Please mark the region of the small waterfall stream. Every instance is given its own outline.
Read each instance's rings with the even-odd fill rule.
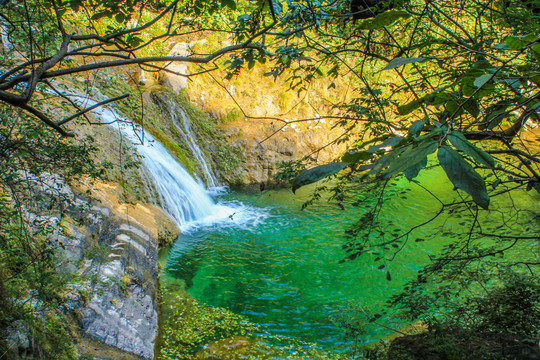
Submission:
[[[207,193],[204,185],[194,179],[174,158],[161,143],[153,138],[148,132],[144,132],[144,138],[142,128],[125,119],[110,109],[103,107],[99,107],[91,112],[99,115],[101,122],[117,127],[121,134],[134,144],[141,157],[142,164],[150,175],[155,185],[160,198],[161,205],[176,221],[182,231],[199,224],[219,222],[232,217],[232,214],[237,213],[237,209],[217,204],[212,199]],[[96,101],[78,96],[71,97],[87,107],[94,105]],[[188,134],[184,135],[189,139]],[[215,182],[210,183],[215,186]],[[202,156],[199,149],[199,155]]]
[[[204,157],[200,148],[196,142],[195,137],[192,132],[190,122],[188,116],[184,110],[177,104],[169,100],[166,101],[170,109],[170,113],[174,124],[178,130],[179,133],[182,137],[195,157],[202,170],[208,187],[213,188],[219,185],[215,175],[211,166]],[[182,120],[180,125],[178,117]]]

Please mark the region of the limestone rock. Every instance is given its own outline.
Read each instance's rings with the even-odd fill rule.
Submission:
[[[103,182],[85,183],[81,182],[72,186],[74,197],[80,201],[72,201],[65,216],[59,222],[64,234],[57,237],[64,243],[63,257],[64,261],[59,266],[71,272],[78,272],[84,283],[75,283],[71,285],[71,290],[66,296],[66,306],[80,314],[79,319],[84,333],[96,340],[117,349],[133,354],[134,358],[153,359],[158,327],[158,260],[159,238],[169,242],[172,237],[176,238],[179,232],[178,228],[165,212],[157,207],[140,203],[127,204],[121,202],[122,188],[116,184]],[[94,346],[87,346],[82,351],[90,351]],[[85,201],[83,196],[90,196]]]
[[[188,87],[187,76],[183,76],[178,74],[188,74],[188,67],[187,63],[183,62],[173,62],[166,66],[167,71],[168,70],[172,72],[163,72],[164,85],[170,87],[173,91],[178,92],[183,89]],[[175,56],[186,57],[190,55],[190,48],[189,44],[185,43],[178,43],[173,46],[168,55],[169,56]]]

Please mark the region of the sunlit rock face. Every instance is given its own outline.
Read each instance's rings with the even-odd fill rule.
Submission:
[[[176,92],[178,92],[188,87],[188,77],[182,75],[188,75],[188,63],[184,62],[171,62],[165,66],[167,71],[161,71],[160,77],[161,75],[163,78],[163,84]],[[169,51],[168,56],[183,57],[189,57],[192,53],[192,47],[200,43],[204,43],[205,39],[201,41],[196,41],[189,43],[172,43]]]
[[[238,149],[242,156],[242,163],[239,168],[236,180],[245,185],[264,183],[273,183],[280,164],[297,160],[309,154],[321,164],[332,161],[347,149],[347,143],[332,143],[344,135],[345,130],[334,126],[333,121],[320,118],[320,119],[288,123],[265,120],[261,121],[252,119],[226,123],[221,126],[222,130],[230,144]],[[228,180],[234,182],[234,178]]]

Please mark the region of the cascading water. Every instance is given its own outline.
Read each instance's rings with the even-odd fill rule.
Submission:
[[[143,165],[152,178],[158,192],[162,207],[175,219],[182,231],[199,224],[218,222],[230,218],[240,210],[235,208],[216,204],[206,192],[204,185],[198,182],[176,161],[163,145],[145,131],[143,142],[143,129],[122,118],[117,113],[103,107],[91,111],[98,114],[102,123],[115,124],[120,132],[124,136],[135,145],[138,152],[141,156]],[[88,107],[94,105],[95,101],[77,96],[71,98]]]
[[[218,186],[218,182],[214,174],[211,166],[204,157],[200,148],[196,142],[193,134],[188,116],[184,110],[177,104],[167,99],[166,102],[169,107],[171,116],[174,124],[178,130],[179,134],[181,135],[198,162],[203,172],[207,186],[213,188]],[[182,124],[180,124],[178,117],[182,120]]]

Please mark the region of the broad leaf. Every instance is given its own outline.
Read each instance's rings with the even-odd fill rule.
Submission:
[[[370,159],[374,156],[372,152],[364,151],[349,151],[343,155],[341,160],[344,162],[351,163],[355,163],[359,161],[364,161]]]
[[[536,60],[539,61],[540,61],[540,44],[535,44],[537,45],[534,45],[530,48],[531,52]]]
[[[382,156],[373,163],[373,167],[372,168],[368,173],[369,174],[376,174],[382,169],[386,168],[398,155],[399,149],[398,149],[394,151],[391,151]]]
[[[534,182],[533,185],[532,185],[535,190],[539,193],[540,193],[540,182]]]
[[[310,184],[334,174],[342,170],[350,164],[343,162],[338,163],[332,163],[319,166],[313,168],[305,171],[301,173],[294,179],[292,188],[293,194],[299,188],[305,185]]]
[[[421,161],[428,155],[436,151],[439,143],[435,141],[430,139],[420,143],[415,147],[411,146],[411,145],[389,164],[388,169],[381,174],[381,178],[386,178],[404,171],[412,166],[416,165]]]
[[[367,150],[366,151],[370,153],[375,153],[386,150],[385,148],[392,147],[396,147],[403,139],[403,137],[399,136],[393,136],[389,138],[388,138],[380,144],[374,145],[369,146]]]
[[[408,130],[409,137],[415,137],[419,135],[421,131],[424,126],[424,121],[418,120],[417,119],[409,128],[409,132]]]
[[[409,181],[410,181],[415,178],[418,174],[420,170],[421,170],[427,166],[427,157],[421,160],[421,161],[405,170],[404,174]]]
[[[536,40],[536,35],[532,33],[524,36],[511,36],[505,39],[505,43],[508,47],[509,49],[516,50],[520,49],[524,47],[530,43]]]
[[[477,147],[466,139],[463,134],[456,131],[452,131],[447,137],[451,144],[457,149],[462,151],[473,158],[477,163],[487,166],[489,168],[494,168],[495,164],[494,158],[483,150]]]
[[[387,70],[397,68],[406,64],[414,63],[423,61],[426,59],[424,58],[395,58],[390,61],[386,67],[381,70]]]
[[[438,157],[440,163],[448,177],[455,187],[460,189],[471,195],[475,203],[485,209],[488,209],[490,200],[484,180],[473,168],[458,152],[447,146],[439,148]]]
[[[229,7],[232,10],[236,10],[236,4],[235,0],[222,0],[222,7],[225,6]]]
[[[478,87],[479,88],[485,85],[492,77],[492,75],[490,74],[484,74],[474,80],[474,86]]]
[[[471,115],[476,118],[478,117],[480,113],[480,109],[477,101],[473,98],[469,98],[463,105],[463,108]]]
[[[403,18],[407,18],[411,16],[410,14],[404,11],[397,10],[387,11],[382,13],[378,15],[374,18],[365,20],[357,26],[359,29],[368,30],[374,30],[382,28],[390,25],[396,21]]]
[[[402,105],[397,107],[398,113],[401,115],[406,115],[421,107],[425,102],[425,98],[422,98],[411,101],[410,103]]]

